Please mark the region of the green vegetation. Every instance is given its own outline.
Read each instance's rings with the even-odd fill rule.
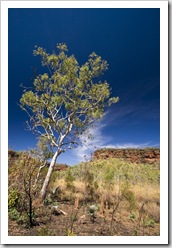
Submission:
[[[37,191],[40,186],[40,185],[36,187],[34,184],[39,166],[40,162],[40,161],[31,150],[30,152],[25,151],[17,154],[17,159],[13,160],[12,158],[8,158],[12,161],[10,161],[9,174],[9,185],[8,192],[9,190],[8,201],[8,205],[9,211],[11,218],[20,221],[25,222],[26,225],[30,227],[34,226],[35,224],[34,218],[35,210],[33,206],[33,201],[37,194]]]
[[[54,232],[53,231],[48,229],[49,228],[44,226],[42,227],[38,230],[38,236],[55,236]]]
[[[33,52],[34,56],[40,56],[41,58],[42,66],[46,66],[45,73],[36,76],[33,83],[33,90],[24,89],[23,94],[20,100],[20,108],[25,111],[29,117],[29,121],[27,121],[27,126],[29,130],[37,134],[41,143],[39,146],[43,152],[44,157],[50,156],[50,150],[54,152],[50,165],[41,190],[41,194],[42,200],[44,200],[57,157],[62,153],[77,146],[80,140],[80,135],[86,130],[88,126],[92,124],[103,116],[105,108],[119,101],[119,97],[110,97],[111,92],[107,81],[101,82],[100,77],[108,68],[108,63],[94,52],[90,54],[87,62],[80,66],[74,55],[68,55],[68,49],[66,44],[62,43],[57,44],[57,53],[53,52],[50,55],[45,49],[36,46]],[[88,132],[88,138],[92,137]]]
[[[41,162],[35,154],[31,152],[20,152],[19,156],[9,157],[9,196],[8,200],[9,210],[9,219],[15,221],[20,225],[24,227],[29,227],[38,226],[35,235],[47,236],[56,235],[66,235],[71,236],[80,234],[79,228],[83,229],[85,225],[97,225],[97,228],[102,228],[99,235],[123,235],[117,227],[122,225],[126,226],[125,236],[126,235],[159,235],[160,215],[160,190],[159,186],[160,180],[160,167],[158,163],[153,165],[147,164],[136,164],[118,159],[95,160],[88,162],[83,162],[78,165],[66,168],[66,170],[53,172],[53,176],[48,188],[47,195],[43,204],[39,200],[39,193],[47,169],[46,165],[40,172],[39,177],[35,186],[35,181],[37,177]],[[58,228],[56,224],[51,224],[51,222],[59,223],[60,219],[63,224]],[[51,208],[57,209],[54,215]],[[102,227],[97,223],[102,223]]]

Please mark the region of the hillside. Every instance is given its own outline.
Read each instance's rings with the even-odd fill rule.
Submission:
[[[105,148],[103,149],[99,149],[94,152],[93,160],[101,159],[118,158],[124,160],[129,161],[133,163],[146,163],[153,164],[160,161],[160,149],[158,148],[154,148],[136,149],[131,148],[129,149],[123,149]]]
[[[21,153],[9,152],[9,231],[9,235],[44,236],[90,236],[94,235],[103,236],[158,236],[160,233],[160,169],[158,160],[154,164],[142,163],[136,163],[117,158],[95,159],[89,162],[84,162],[72,167],[65,167],[61,170],[56,169],[52,175],[45,201],[42,203],[39,199],[39,193],[44,179],[47,172],[47,166],[40,171],[39,178],[35,184],[38,175],[40,164],[39,158],[31,157],[27,152]]]

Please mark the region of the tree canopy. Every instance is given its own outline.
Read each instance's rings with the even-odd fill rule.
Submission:
[[[102,117],[106,107],[119,101],[119,97],[114,97],[110,98],[110,89],[107,81],[102,82],[98,80],[100,75],[106,71],[108,67],[107,61],[103,59],[94,52],[90,54],[87,62],[80,66],[74,55],[67,55],[68,50],[66,44],[62,43],[57,44],[58,53],[52,52],[51,54],[47,53],[45,49],[38,47],[33,52],[35,56],[41,56],[42,66],[46,66],[47,70],[44,74],[37,75],[33,83],[34,86],[33,90],[24,90],[23,94],[20,100],[20,105],[22,109],[26,111],[29,116],[29,120],[27,124],[28,129],[39,135],[40,145],[47,154],[46,145],[54,152],[41,192],[42,199],[45,199],[47,188],[58,156],[67,150],[75,147],[79,144],[81,135],[89,126]]]
[[[80,134],[85,130],[87,126],[103,116],[106,107],[111,105],[113,103],[118,102],[119,98],[115,97],[110,98],[110,90],[109,85],[106,80],[103,82],[95,80],[109,68],[106,60],[104,60],[94,52],[90,54],[87,62],[80,66],[74,55],[67,56],[68,50],[66,44],[61,43],[57,45],[58,53],[53,52],[50,54],[46,52],[46,50],[41,47],[37,47],[33,52],[34,56],[41,55],[42,66],[47,66],[47,71],[43,74],[36,76],[33,83],[34,87],[33,90],[25,90],[20,100],[20,105],[22,109],[26,111],[30,118],[29,122],[27,122],[27,127],[34,132],[47,139],[51,147],[60,148],[62,152],[69,148],[74,147],[77,143]]]

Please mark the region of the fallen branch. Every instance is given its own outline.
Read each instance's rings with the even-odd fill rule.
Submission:
[[[62,214],[66,216],[67,214],[67,213],[60,209],[59,210],[59,206],[53,206],[52,209],[52,214],[58,215]]]

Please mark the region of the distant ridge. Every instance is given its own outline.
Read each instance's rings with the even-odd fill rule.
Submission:
[[[119,149],[113,148],[102,148],[104,149],[99,149],[95,151],[93,156],[93,160],[101,159],[116,158],[129,161],[133,163],[147,163],[152,164],[160,161],[160,149],[158,148],[143,148],[145,149],[137,148],[139,149],[133,148],[123,148]]]

